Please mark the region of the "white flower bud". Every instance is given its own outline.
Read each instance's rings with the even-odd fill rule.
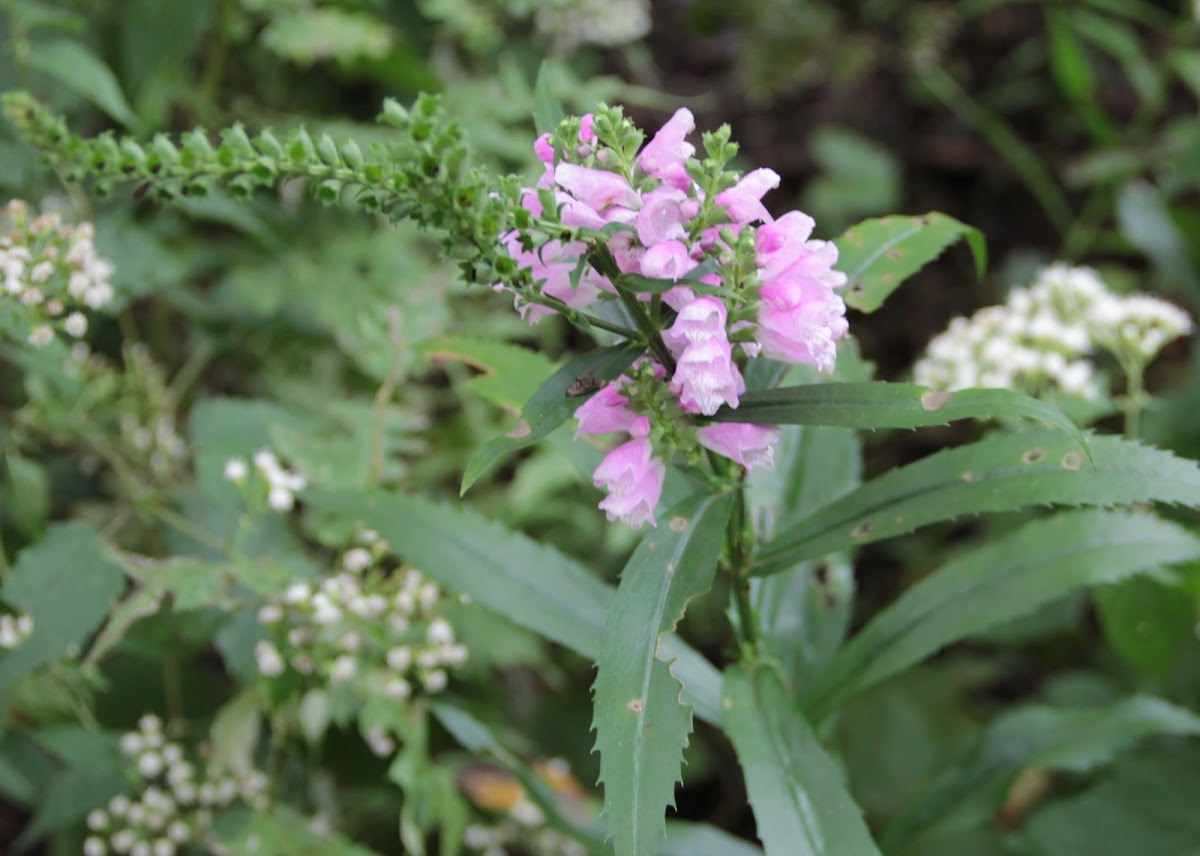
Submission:
[[[224,467],[224,478],[232,483],[239,484],[243,483],[247,476],[248,472],[248,468],[246,462],[239,458],[231,458],[226,461]]]
[[[412,662],[412,650],[406,646],[399,646],[388,650],[386,657],[387,663],[390,668],[395,671],[401,673],[405,672],[410,666]]]

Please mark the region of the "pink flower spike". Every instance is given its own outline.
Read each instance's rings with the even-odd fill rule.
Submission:
[[[714,201],[727,209],[731,218],[735,223],[744,224],[759,220],[770,222],[772,218],[761,202],[762,197],[770,190],[779,186],[780,178],[772,169],[760,168],[748,173],[734,186],[718,194]]]
[[[549,133],[545,133],[538,137],[534,144],[534,151],[540,161],[548,165],[553,164],[554,156],[554,149],[550,142],[551,136]]]
[[[690,258],[687,247],[681,241],[665,241],[648,248],[640,260],[641,273],[649,277],[676,281],[697,266],[697,262]]]
[[[836,361],[836,343],[848,330],[843,300],[827,285],[818,279],[791,279],[784,275],[761,286],[756,339],[766,357],[787,362],[813,365],[820,371],[831,372]]]
[[[554,176],[555,181],[578,200],[598,213],[611,205],[619,205],[626,208],[635,209],[640,206],[640,197],[624,178],[617,173],[565,163],[561,163],[555,167]]]
[[[699,296],[683,306],[671,327],[663,333],[663,339],[676,355],[683,351],[688,345],[714,338],[727,340],[725,327],[727,316],[727,309],[722,301],[713,296]]]
[[[779,438],[779,427],[742,423],[717,423],[697,429],[698,439],[701,445],[750,469],[758,467],[771,470],[774,466],[773,449]]]
[[[685,239],[687,234],[683,224],[688,219],[684,215],[682,205],[688,201],[685,193],[671,188],[659,188],[643,196],[643,205],[637,216],[637,230],[639,239],[644,246],[649,247],[665,241]]]
[[[617,447],[604,458],[594,473],[594,485],[608,489],[608,494],[599,504],[600,509],[605,511],[609,520],[620,519],[632,528],[639,529],[645,521],[656,527],[654,510],[660,498],[665,474],[665,462],[652,457],[652,448],[648,436],[648,422],[642,417],[635,422],[634,429],[638,429],[631,440]]]
[[[672,379],[672,388],[678,390],[681,407],[689,412],[713,415],[724,403],[735,409],[738,405],[740,394],[745,391],[745,384],[732,358],[732,348],[727,340],[715,337],[686,346],[677,363],[676,371]]]
[[[661,178],[663,174],[679,166],[696,152],[694,147],[686,142],[686,137],[696,128],[693,114],[686,108],[679,108],[669,121],[656,133],[654,137],[643,149],[638,158],[637,164],[645,173]]]
[[[594,119],[594,115],[590,113],[581,116],[581,122],[579,138],[582,143],[590,143],[596,141],[596,135],[593,129]]]
[[[575,411],[574,416],[580,422],[574,436],[578,438],[582,434],[601,435],[621,431],[630,431],[637,417],[635,413],[627,409],[628,398],[620,393],[623,378],[605,386],[593,395]]]
[[[755,233],[755,240],[760,279],[765,281],[774,277],[789,267],[807,253],[812,251],[819,242],[809,242],[814,224],[813,219],[800,211],[790,211],[773,222],[762,224]]]

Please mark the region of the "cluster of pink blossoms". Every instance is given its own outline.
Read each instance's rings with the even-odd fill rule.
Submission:
[[[568,228],[544,231],[547,239],[532,247],[515,230],[504,238],[508,253],[529,271],[538,293],[580,311],[617,296],[618,286],[634,293],[642,306],[652,299],[627,274],[679,283],[661,293],[661,301],[675,313],[663,312],[661,339],[675,361],[673,373],[647,353],[652,370],[621,377],[601,389],[576,411],[580,433],[599,435],[626,431],[631,438],[607,455],[594,474],[595,483],[609,492],[600,505],[611,520],[619,518],[636,529],[646,521],[655,526],[654,510],[661,495],[667,460],[688,427],[700,445],[745,467],[771,467],[778,428],[747,423],[724,422],[691,427],[723,406],[736,409],[746,388],[740,366],[757,356],[831,371],[836,359],[836,342],[847,332],[844,303],[835,291],[847,278],[832,268],[838,255],[834,244],[810,239],[814,220],[797,210],[774,219],[761,202],[764,195],[779,184],[779,176],[771,169],[757,169],[736,180],[723,174],[723,158],[697,161],[687,138],[695,128],[691,112],[681,108],[628,163],[621,163],[619,142],[598,137],[596,122],[590,113],[580,121],[577,146],[553,145],[549,134],[538,139],[534,149],[546,168],[536,187],[525,191],[521,203],[534,220],[542,219]],[[582,261],[599,235],[620,274],[610,277]],[[532,322],[555,310],[517,294],[517,308]],[[665,379],[674,406],[638,385],[646,380],[661,387]],[[656,457],[654,440],[668,447]],[[556,211],[545,211],[552,196]]]

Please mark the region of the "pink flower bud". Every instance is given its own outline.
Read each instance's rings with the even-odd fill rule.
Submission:
[[[640,528],[645,521],[656,526],[654,510],[660,498],[665,474],[665,463],[652,456],[652,447],[648,438],[649,422],[645,417],[638,417],[631,427],[632,439],[613,450],[602,461],[594,472],[594,485],[608,489],[608,495],[598,504],[610,520],[620,519],[632,528]]]
[[[697,262],[690,258],[687,247],[681,241],[665,241],[648,248],[640,261],[641,273],[649,277],[663,279],[677,280],[697,266]]]
[[[576,439],[581,434],[601,435],[621,431],[630,431],[638,416],[627,408],[630,400],[620,392],[623,383],[627,380],[623,375],[618,381],[608,384],[593,395],[575,411],[574,415],[579,424],[575,434]]]
[[[731,218],[735,223],[744,224],[759,220],[770,222],[771,216],[761,202],[762,197],[770,190],[779,186],[780,176],[772,170],[761,168],[748,173],[734,186],[716,195],[715,202],[726,208]]]
[[[579,138],[582,143],[590,143],[596,141],[596,135],[593,130],[594,118],[594,114],[588,113],[581,117],[580,131]]]
[[[567,163],[560,163],[554,169],[554,181],[578,200],[597,212],[601,212],[610,205],[619,205],[626,208],[635,209],[640,206],[640,199],[637,193],[622,176],[614,172],[579,166]]]
[[[538,137],[534,144],[534,151],[540,161],[548,165],[552,164],[554,159],[554,149],[550,142],[551,136],[549,133],[545,133]]]
[[[661,178],[662,174],[674,167],[680,167],[695,151],[694,147],[686,142],[686,137],[696,128],[693,114],[686,108],[680,108],[643,149],[636,162],[643,172]]]
[[[757,467],[770,469],[774,467],[773,448],[779,437],[779,429],[774,426],[765,426],[746,423],[717,423],[697,429],[697,435],[701,445],[750,469]]]
[[[707,339],[687,346],[678,359],[675,373],[672,379],[672,388],[678,391],[681,406],[689,412],[711,415],[724,403],[735,409],[739,402],[739,395],[746,390],[744,382],[732,359],[732,350],[728,341],[722,336]]]

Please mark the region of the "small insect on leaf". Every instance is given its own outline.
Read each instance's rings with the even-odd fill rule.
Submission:
[[[606,381],[596,377],[595,370],[589,368],[566,386],[566,394],[569,398],[592,394],[598,391],[606,385]]]

